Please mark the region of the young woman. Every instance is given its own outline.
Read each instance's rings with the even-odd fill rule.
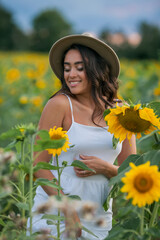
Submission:
[[[63,189],[63,194],[77,195],[83,200],[88,201],[92,201],[98,204],[98,208],[96,212],[96,216],[105,218],[107,223],[105,227],[99,227],[94,225],[93,221],[87,221],[75,211],[72,214],[73,223],[78,223],[83,225],[95,234],[98,238],[82,230],[80,226],[77,230],[77,239],[104,239],[107,235],[112,226],[112,201],[110,201],[110,206],[107,212],[104,211],[103,204],[106,199],[109,192],[108,179],[117,175],[118,166],[112,165],[117,157],[119,166],[130,154],[136,153],[135,137],[132,137],[130,145],[127,139],[121,144],[118,144],[117,148],[113,150],[112,143],[112,135],[107,131],[107,127],[103,117],[104,110],[115,106],[116,102],[118,86],[119,62],[117,55],[108,45],[98,39],[88,35],[71,35],[58,40],[52,47],[49,54],[50,64],[57,77],[61,80],[62,86],[61,90],[50,99],[43,110],[39,125],[39,129],[49,129],[55,127],[62,127],[67,133],[70,143],[76,145],[59,156],[59,165],[64,160],[71,164],[74,159],[78,159],[95,171],[95,173],[78,168],[69,167],[65,168],[61,176],[61,186]],[[55,189],[45,186],[43,188],[38,186],[34,202],[33,212],[35,211],[39,203],[47,200],[48,196],[57,194]],[[36,231],[46,227],[51,228],[53,235],[56,235],[56,227],[48,226],[45,220],[39,215],[33,218],[33,230]],[[56,171],[40,170],[34,175],[38,178],[46,178],[51,180],[58,177]],[[35,164],[41,161],[49,162],[52,156],[46,151],[43,151],[35,161]],[[67,223],[61,223],[61,230],[64,230]],[[54,157],[53,164],[55,164]]]

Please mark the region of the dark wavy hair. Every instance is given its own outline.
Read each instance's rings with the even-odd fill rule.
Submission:
[[[103,116],[104,108],[101,103],[100,100],[105,103],[105,108],[109,107],[108,106],[112,107],[114,102],[114,99],[117,98],[118,83],[118,79],[110,75],[110,67],[109,63],[96,52],[90,48],[79,44],[73,44],[65,51],[64,56],[62,60],[62,65],[64,69],[64,59],[68,51],[72,49],[75,49],[79,51],[82,57],[87,78],[90,83],[91,81],[91,92],[93,99],[95,103],[95,108],[92,116],[92,120],[95,124],[94,118],[97,117]],[[62,86],[62,88],[56,94],[60,93],[64,93],[73,97],[74,98],[75,97],[70,91],[63,77],[61,80]]]

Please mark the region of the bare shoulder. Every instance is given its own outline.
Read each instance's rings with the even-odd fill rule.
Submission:
[[[45,106],[42,113],[39,124],[39,127],[44,129],[48,129],[54,126],[61,127],[62,127],[64,118],[65,117],[65,113],[68,105],[67,97],[61,94],[59,94],[50,99],[49,100]]]
[[[59,94],[57,95],[52,98],[50,98],[46,105],[44,109],[48,109],[52,108],[50,109],[57,108],[63,108],[61,109],[62,111],[64,107],[64,110],[68,103],[67,101],[67,97],[66,96],[62,94]]]

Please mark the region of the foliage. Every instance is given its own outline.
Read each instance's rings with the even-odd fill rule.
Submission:
[[[60,12],[55,9],[53,10],[48,10],[41,13],[33,19],[33,32],[30,37],[30,40],[31,50],[37,51],[48,52],[54,42],[60,38],[66,35],[71,34],[71,25],[64,17]]]
[[[1,34],[0,43],[0,49],[3,50],[18,50],[22,49],[24,50],[27,46],[27,40],[25,35],[18,27],[14,22],[12,16],[12,14],[1,5],[0,6],[0,30]]]
[[[136,50],[136,52],[137,58],[142,59],[149,59],[147,58],[155,59],[159,59],[160,55],[160,29],[156,26],[142,22],[140,26],[140,33],[142,37],[142,40],[138,46]]]
[[[160,136],[158,136],[155,141],[159,146],[155,151],[153,141],[150,141],[150,148],[144,154],[130,155],[122,164],[118,170],[118,175],[110,180],[110,185],[113,185],[111,192],[109,197],[114,197],[114,206],[116,207],[116,211],[114,208],[114,216],[113,227],[108,236],[105,240],[116,240],[118,235],[118,239],[141,240],[157,240],[159,236],[159,228],[160,224],[159,217],[159,201],[155,202],[151,205],[147,205],[143,208],[138,208],[138,206],[134,206],[130,200],[126,202],[126,198],[124,194],[122,194],[120,190],[123,185],[121,180],[125,175],[125,173],[129,172],[130,168],[129,164],[131,162],[138,166],[150,161],[151,165],[157,165],[160,170]],[[145,143],[146,137],[141,137],[141,141]],[[158,134],[159,130],[150,134],[153,135]],[[105,204],[106,209],[108,200]],[[157,178],[155,181],[159,181]],[[150,135],[148,137],[150,140]],[[132,189],[129,190],[132,191]]]
[[[93,171],[84,164],[76,160],[69,166],[67,162],[63,162],[61,168],[59,165],[58,156],[56,153],[56,158],[57,166],[53,166],[52,163],[39,162],[33,167],[34,156],[33,152],[36,151],[36,153],[46,150],[63,148],[68,136],[63,136],[58,139],[52,139],[47,130],[39,130],[32,124],[20,125],[0,135],[0,139],[3,140],[8,138],[13,141],[4,149],[0,149],[0,193],[0,224],[1,232],[0,236],[3,239],[21,239],[36,240],[40,238],[43,239],[55,239],[60,240],[60,222],[66,219],[60,215],[60,211],[66,207],[65,211],[70,211],[76,198],[79,202],[79,196],[62,197],[61,189],[61,175],[64,168],[73,166]],[[48,203],[44,203],[37,209],[37,213],[45,213],[45,209],[50,209],[56,205],[58,210],[58,215],[48,214],[43,214],[42,219],[46,219],[49,221],[49,225],[57,225],[57,237],[50,235],[48,231],[33,233],[32,228],[32,221],[33,215],[32,210],[33,202],[33,198],[35,194],[35,188],[40,185],[52,187],[57,190],[57,196],[55,199],[51,197],[48,199]],[[50,170],[56,170],[58,174],[58,182],[54,179],[50,180],[41,178],[35,180],[33,177],[33,173],[41,169]],[[86,228],[82,226],[83,230],[86,231],[95,236],[93,233]],[[29,227],[27,228],[26,224],[28,216]],[[34,145],[36,135],[39,137]],[[76,239],[71,234],[71,239]],[[69,204],[70,208],[67,208]],[[16,152],[11,151],[12,149]]]

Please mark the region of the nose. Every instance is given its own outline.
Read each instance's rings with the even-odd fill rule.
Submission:
[[[77,76],[77,72],[76,68],[72,67],[70,71],[70,77],[73,78]]]

